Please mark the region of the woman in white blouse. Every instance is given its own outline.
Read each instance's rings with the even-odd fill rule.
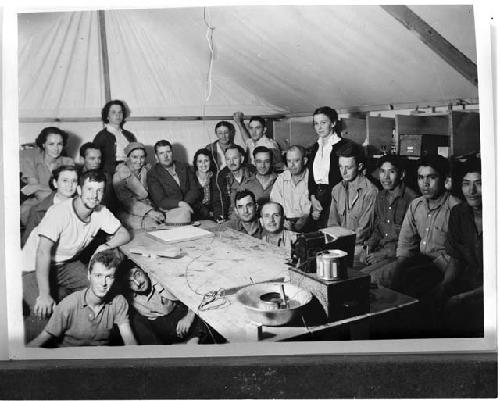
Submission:
[[[331,193],[334,186],[342,180],[338,164],[338,156],[341,150],[347,146],[353,144],[353,142],[340,136],[340,123],[337,112],[326,105],[315,110],[313,114],[313,127],[318,136],[318,141],[313,144],[309,150],[309,160],[308,164],[309,174],[309,191],[312,207],[311,213],[312,217],[316,222],[316,228],[322,228],[326,227],[328,221],[331,199]]]

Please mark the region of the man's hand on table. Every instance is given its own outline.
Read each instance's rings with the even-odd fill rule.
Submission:
[[[177,335],[180,339],[181,338],[185,337],[188,333],[194,320],[195,316],[194,312],[190,311],[181,319],[180,319],[177,325]]]

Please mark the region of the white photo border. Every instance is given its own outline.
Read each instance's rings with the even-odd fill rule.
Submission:
[[[484,246],[485,335],[484,339],[376,340],[340,342],[255,343],[176,347],[154,346],[93,347],[61,349],[36,349],[26,348],[23,343],[22,304],[22,285],[19,265],[21,260],[19,235],[19,188],[18,177],[19,167],[18,111],[17,18],[18,12],[61,11],[106,8],[139,8],[130,1],[115,2],[87,1],[81,5],[67,6],[58,2],[53,6],[28,6],[23,3],[19,6],[5,5],[3,13],[3,105],[3,155],[4,167],[3,174],[5,213],[5,262],[8,333],[8,344],[2,344],[2,350],[8,349],[8,356],[12,359],[69,359],[197,357],[327,354],[408,353],[473,352],[496,351],[497,340],[496,319],[496,289],[497,283],[496,264],[498,260],[496,226],[496,201],[497,197],[496,174],[483,174]],[[479,85],[482,167],[484,172],[496,172],[495,155],[496,145],[493,122],[493,88],[491,64],[490,11],[488,7],[481,6],[479,1],[474,1]],[[183,2],[181,6],[196,6],[230,4],[235,2],[191,2]],[[171,7],[171,3],[152,1],[146,8]],[[289,1],[272,3],[291,5],[304,3]],[[329,1],[314,4],[333,4]],[[459,4],[463,2],[455,1],[449,4]],[[256,5],[266,5],[258,1]],[[448,2],[440,1],[441,5]]]

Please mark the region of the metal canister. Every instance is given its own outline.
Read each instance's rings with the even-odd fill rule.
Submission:
[[[348,254],[341,250],[331,250],[323,252],[317,254],[316,258],[317,268],[316,272],[319,277],[325,280],[335,280],[345,278],[346,272],[344,268],[343,259]]]
[[[329,251],[322,251],[317,253],[316,254],[316,273],[319,277],[323,277],[324,275],[325,268],[324,267],[324,261],[323,256],[329,253],[327,252]]]

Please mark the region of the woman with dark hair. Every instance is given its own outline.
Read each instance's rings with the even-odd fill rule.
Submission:
[[[235,129],[233,124],[227,121],[219,121],[215,127],[215,133],[218,139],[215,141],[207,145],[205,148],[211,152],[215,163],[215,168],[220,171],[226,166],[225,153],[226,150],[229,146],[234,144]]]
[[[197,218],[202,219],[222,220],[222,208],[220,192],[217,186],[216,175],[216,167],[211,152],[205,148],[201,148],[196,151],[193,161],[193,165],[196,177],[203,191],[203,197],[201,207],[197,214],[198,214]]]
[[[40,133],[36,139],[37,148],[20,150],[20,164],[21,180],[24,185],[21,190],[22,194],[29,197],[21,204],[21,222],[25,226],[31,207],[37,204],[43,199],[51,194],[52,190],[48,185],[54,170],[63,165],[74,165],[74,161],[70,158],[62,155],[67,142],[68,134],[62,130],[56,127],[45,127]]]
[[[21,247],[23,247],[27,240],[31,232],[40,222],[49,208],[51,206],[74,196],[76,190],[78,179],[76,167],[72,165],[68,166],[63,165],[55,169],[52,173],[52,177],[49,183],[50,187],[54,189],[51,194],[36,205],[31,208],[27,221],[26,227],[22,235],[21,242]]]
[[[345,139],[340,136],[340,124],[337,112],[326,105],[315,110],[313,114],[313,127],[318,136],[318,140],[309,150],[309,159],[308,163],[309,175],[309,192],[312,205],[312,217],[316,222],[316,228],[322,228],[326,227],[329,216],[332,188],[342,180],[338,164],[339,153],[349,145],[355,145],[352,141]]]
[[[99,146],[102,152],[103,165],[103,170],[113,176],[117,163],[125,162],[127,158],[124,151],[125,147],[131,142],[137,142],[135,135],[129,131],[122,129],[129,114],[128,110],[123,101],[119,100],[113,100],[106,103],[101,112],[101,117],[104,124],[104,129],[97,133],[93,141],[95,145]]]

